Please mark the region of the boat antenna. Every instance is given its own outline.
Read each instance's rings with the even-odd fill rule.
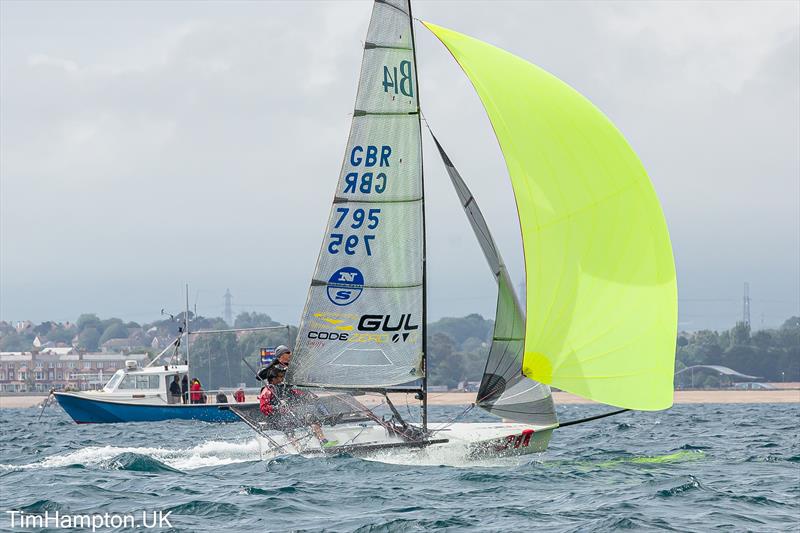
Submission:
[[[184,331],[186,335],[187,339],[186,346],[186,355],[187,375],[189,370],[189,360],[190,342],[189,333],[190,335],[189,320],[189,287],[187,282],[186,286],[186,290],[185,294],[186,298],[186,305],[184,321]]]

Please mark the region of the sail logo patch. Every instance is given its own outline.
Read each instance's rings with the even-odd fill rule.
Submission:
[[[353,267],[343,267],[335,272],[328,280],[327,293],[329,300],[334,304],[338,306],[345,306],[350,304],[357,300],[363,290],[364,284],[364,278],[362,273],[357,269]]]

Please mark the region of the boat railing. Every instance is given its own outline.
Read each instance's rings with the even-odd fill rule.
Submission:
[[[244,401],[255,401],[261,389],[252,387],[242,388],[229,388],[203,390],[199,391],[189,391],[185,393],[186,401],[191,404],[221,405],[241,403],[235,399],[235,393],[240,390],[244,392]],[[174,404],[183,403],[179,397],[175,398],[170,395],[170,403]]]

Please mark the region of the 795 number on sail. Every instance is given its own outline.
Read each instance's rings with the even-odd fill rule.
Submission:
[[[372,253],[370,244],[375,238],[374,234],[363,235],[361,239],[356,235],[352,235],[346,236],[341,233],[331,233],[327,249],[330,254],[335,255],[343,251],[348,255],[355,255],[362,243],[367,255],[371,257]]]
[[[367,220],[367,228],[373,230],[378,227],[380,220],[378,216],[381,212],[381,208],[373,208],[366,210],[361,208],[353,209],[346,207],[340,207],[335,210],[339,215],[338,219],[334,226],[337,230],[347,218],[351,218],[352,222],[348,221],[348,225],[353,229],[358,229],[362,227]]]
[[[381,208],[375,208],[366,209],[360,208],[352,209],[348,207],[336,207],[337,219],[332,229],[338,229],[343,226],[356,230],[365,227],[370,230],[375,230],[380,223]],[[362,244],[367,256],[372,256],[372,250],[370,244],[375,238],[375,234],[365,234],[360,239],[358,235],[346,235],[342,233],[331,233],[327,249],[329,253],[335,255],[342,251],[347,255],[355,255]]]

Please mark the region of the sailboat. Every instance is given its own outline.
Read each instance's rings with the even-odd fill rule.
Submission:
[[[428,22],[422,22],[445,46],[473,84],[489,117],[507,165],[520,221],[526,272],[526,306],[521,306],[498,248],[473,195],[438,139],[430,133],[499,288],[491,348],[474,405],[500,418],[496,423],[430,423],[428,416],[426,232],[421,114],[414,28],[410,0],[375,0],[365,44],[353,119],[334,199],[304,310],[287,382],[314,392],[314,401],[333,398],[360,423],[341,423],[341,413],[316,418],[338,444],[328,451],[369,452],[390,447],[429,447],[460,441],[471,455],[516,455],[543,451],[559,424],[550,386],[621,410],[661,410],[672,406],[677,300],[675,267],[666,223],[656,194],[639,159],[612,122],[576,90],[532,63],[477,39]],[[406,422],[391,402],[390,392],[413,394],[421,404],[420,424]],[[382,394],[391,416],[379,418],[351,395],[365,393]],[[276,441],[257,414],[238,413],[280,451],[288,441]],[[311,453],[320,447],[310,438],[291,440],[294,448]]]

